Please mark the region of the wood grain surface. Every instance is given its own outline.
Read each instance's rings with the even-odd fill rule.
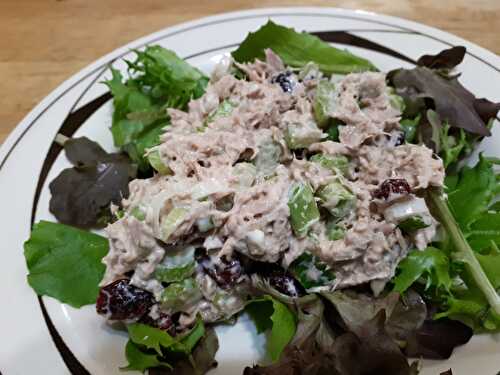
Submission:
[[[327,6],[367,10],[402,17],[427,24],[458,35],[500,54],[500,0],[358,0],[328,1],[324,0],[294,1],[272,0],[60,0],[0,0],[0,75],[2,88],[0,103],[0,144],[21,119],[45,96],[67,78],[97,58],[137,38],[174,24],[218,13],[260,7],[283,6]]]

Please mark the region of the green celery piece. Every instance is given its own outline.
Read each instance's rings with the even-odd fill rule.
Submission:
[[[186,208],[178,207],[174,207],[168,214],[162,223],[162,238],[165,243],[183,221],[188,213],[188,211]]]
[[[150,165],[161,175],[168,175],[172,174],[172,172],[168,165],[165,165],[161,159],[158,148],[154,150],[150,151],[147,155],[147,159]]]
[[[297,327],[295,314],[284,304],[268,295],[264,295],[263,297],[250,301],[247,306],[246,310],[255,322],[258,333],[271,330],[267,338],[267,351],[270,358],[273,362],[278,361],[283,350],[295,335]]]
[[[190,263],[176,267],[166,267],[162,265],[157,266],[154,273],[154,277],[159,281],[168,283],[177,282],[181,281],[192,276],[195,270],[196,266],[195,262],[190,262]]]
[[[327,129],[327,140],[333,141],[334,142],[338,142],[339,140],[339,126],[341,126],[341,123],[339,122],[335,123],[335,121],[331,121],[331,123],[329,127]]]
[[[411,251],[406,258],[402,260],[398,266],[398,274],[393,280],[394,286],[394,290],[400,293],[404,292],[419,279],[426,278],[426,287],[434,286],[439,289],[440,288],[449,291],[452,285],[452,281],[449,273],[450,269],[449,260],[446,254],[440,249],[429,247],[422,251],[418,250]]]
[[[213,122],[216,119],[222,117],[228,117],[236,106],[226,99],[221,103],[219,105],[217,109],[207,117],[207,123]]]
[[[320,204],[328,210],[333,217],[339,219],[344,217],[355,208],[356,198],[347,188],[338,181],[334,181],[323,187],[316,192],[320,200]]]
[[[257,154],[252,161],[256,168],[259,174],[265,176],[271,175],[279,164],[282,155],[282,151],[281,146],[272,139],[269,139],[259,144]]]
[[[421,116],[420,114],[415,117],[416,118],[411,119],[411,118],[400,120],[400,124],[404,133],[404,135],[406,142],[411,143],[413,142],[417,133],[417,128],[420,121]]]
[[[147,353],[141,350],[141,347],[129,340],[126,345],[125,350],[125,356],[128,362],[127,366],[120,368],[121,370],[126,371],[138,371],[144,373],[147,369],[161,367],[165,367],[169,369],[173,369],[171,365],[164,361],[159,359],[159,357],[157,354],[153,354]]]
[[[317,37],[304,32],[300,34],[293,29],[278,25],[270,21],[254,33],[250,33],[237,50],[232,52],[233,58],[238,62],[244,62],[253,61],[256,57],[262,60],[265,58],[264,51],[268,47],[281,57],[285,64],[297,68],[302,68],[311,62],[316,63],[321,71],[328,75],[335,73],[345,74],[353,72],[358,72],[376,69],[369,61],[354,55],[344,50],[337,49],[322,41]]]
[[[309,252],[305,252],[290,265],[289,270],[293,276],[297,279],[304,288],[309,291],[313,288],[331,285],[335,279],[335,275],[328,265]]]
[[[342,155],[336,156],[330,156],[322,154],[315,154],[310,159],[312,162],[319,163],[321,166],[334,172],[340,171],[343,176],[347,173],[349,165],[349,160],[346,156]]]
[[[203,297],[196,282],[193,278],[189,278],[176,283],[172,283],[164,289],[160,298],[162,307],[169,309],[173,312],[183,311],[199,301]]]
[[[109,249],[108,240],[101,236],[65,225],[46,221],[41,221],[34,225],[29,239],[24,244],[24,253],[29,273],[27,277],[29,284],[39,296],[46,295],[77,308],[86,305],[95,303],[99,292],[99,283],[103,276],[105,267],[101,260],[107,253]]]
[[[298,123],[291,123],[287,128],[285,134],[285,140],[288,147],[291,150],[309,147],[312,144],[321,141],[323,134],[321,130],[313,123],[306,125]]]
[[[344,238],[345,233],[345,229],[338,225],[338,223],[334,220],[330,220],[327,224],[326,228],[328,240],[333,241],[338,240]]]
[[[244,187],[248,187],[252,186],[255,180],[257,173],[257,167],[253,164],[245,162],[240,162],[235,164],[232,172],[238,179],[239,186]]]
[[[427,196],[435,208],[441,223],[447,231],[454,249],[451,254],[453,259],[463,262],[466,266],[472,278],[477,286],[481,291],[491,307],[496,314],[500,315],[500,297],[482,267],[459,227],[452,214],[447,203],[438,191],[431,191]]]
[[[144,221],[146,216],[145,212],[144,211],[141,207],[137,206],[130,211],[130,214],[140,221]]]
[[[330,115],[333,111],[333,107],[335,95],[335,85],[331,82],[327,80],[323,80],[318,83],[314,100],[313,105],[313,110],[315,119],[317,123],[320,128],[325,128],[329,123]]]
[[[309,184],[302,183],[298,183],[293,185],[290,191],[290,195],[288,204],[290,212],[290,220],[294,233],[299,237],[304,237],[308,232],[312,225],[319,221],[320,214],[314,198],[313,191]]]
[[[398,226],[403,232],[408,233],[414,232],[414,231],[425,228],[429,226],[429,224],[426,224],[422,218],[423,217],[417,216],[413,216],[399,223]]]

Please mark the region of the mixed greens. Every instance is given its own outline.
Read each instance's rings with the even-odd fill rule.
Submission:
[[[230,59],[221,61],[210,79],[167,49],[150,45],[128,62],[128,78],[111,67],[112,78],[106,82],[113,96],[114,110],[111,130],[118,153],[109,154],[88,138],[56,138],[72,165],[50,183],[50,210],[61,223],[42,221],[35,225],[25,247],[29,283],[38,295],[50,296],[76,307],[96,303],[97,313],[128,330],[124,369],[156,374],[204,374],[216,366],[215,356],[219,345],[213,325],[233,323],[242,312],[251,316],[259,333],[267,332],[267,360],[244,370],[244,374],[418,374],[419,364],[406,358],[448,358],[455,347],[466,343],[474,333],[500,331],[500,176],[498,159],[481,155],[473,167],[464,160],[490,131],[500,104],[477,98],[460,84],[453,69],[463,60],[466,48],[456,47],[420,58],[414,69],[397,69],[383,76],[371,62],[336,48],[307,33],[299,33],[270,21],[255,33],[250,33]],[[107,238],[84,230],[106,226]]]

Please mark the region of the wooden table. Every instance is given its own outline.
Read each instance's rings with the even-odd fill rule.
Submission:
[[[0,0],[0,76],[2,89],[0,103],[0,143],[25,115],[45,96],[65,79],[102,55],[141,36],[174,24],[217,13],[251,8],[289,5],[332,6],[373,11],[402,17],[424,23],[456,34],[500,54],[500,0],[342,0],[338,1],[316,0],[302,1],[268,0],[57,0]]]

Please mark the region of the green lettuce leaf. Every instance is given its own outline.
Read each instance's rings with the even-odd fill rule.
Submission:
[[[282,352],[285,347],[295,335],[296,329],[296,318],[294,314],[286,305],[270,296],[266,295],[262,297],[251,301],[247,306],[246,310],[253,319],[259,333],[270,330],[267,340],[267,351],[269,356],[273,362],[279,360]]]
[[[402,260],[398,267],[398,274],[393,280],[395,291],[400,293],[404,292],[419,279],[423,278],[427,289],[431,285],[445,290],[449,290],[451,286],[451,278],[449,272],[449,260],[446,253],[436,248],[429,247],[423,251],[415,250],[410,252],[406,258]]]
[[[270,21],[254,33],[250,33],[237,50],[232,53],[233,58],[239,62],[247,62],[252,61],[256,58],[263,60],[265,56],[264,50],[269,48],[279,55],[285,64],[295,68],[301,68],[312,62],[316,63],[322,72],[329,75],[334,73],[345,74],[364,71],[376,70],[373,64],[367,60],[356,56],[347,51],[335,48],[322,41],[317,37],[304,32],[300,33],[290,28],[278,25]]]
[[[136,60],[128,62],[130,77],[124,82],[120,72],[112,68],[112,79],[106,82],[114,98],[114,105],[115,109],[111,128],[115,145],[122,148],[139,167],[144,172],[150,166],[144,156],[145,150],[159,144],[159,137],[169,122],[166,111],[168,107],[184,109],[191,98],[199,98],[204,93],[208,80],[199,70],[191,66],[178,57],[175,53],[159,46],[149,46],[143,51],[136,51]]]
[[[429,194],[429,200],[438,218],[446,231],[449,238],[450,254],[451,259],[459,263],[464,265],[463,270],[459,275],[464,284],[460,288],[456,288],[456,292],[447,302],[450,307],[457,299],[473,300],[476,306],[480,305],[483,311],[491,312],[496,316],[500,316],[500,297],[497,292],[499,285],[493,284],[499,279],[494,275],[499,271],[496,268],[492,273],[490,269],[483,268],[483,264],[490,262],[494,268],[499,265],[496,259],[496,254],[490,254],[480,262],[480,254],[475,252],[471,248],[464,235],[457,224],[447,203],[436,191]],[[472,320],[487,329],[492,329],[492,325],[485,325],[484,320],[472,310],[467,310],[463,312],[467,316],[467,320],[457,314],[447,313],[450,317],[461,320],[473,328],[477,329],[477,324],[470,324]],[[470,306],[469,302],[466,306]]]
[[[141,345],[149,349],[154,349],[158,355],[162,355],[161,348],[169,348],[176,343],[176,340],[169,335],[166,331],[150,326],[143,324],[137,323],[129,324],[127,327],[130,339],[134,344]]]
[[[182,335],[174,337],[170,336],[166,331],[140,323],[135,323],[127,325],[128,332],[130,338],[125,350],[126,357],[129,363],[124,369],[129,370],[136,370],[143,371],[150,368],[161,366],[171,368],[175,371],[178,365],[185,366],[185,359],[189,358],[193,350],[205,335],[206,331],[202,320],[198,319],[194,327]]]
[[[98,285],[103,276],[105,268],[101,261],[108,251],[108,240],[98,235],[61,224],[44,221],[41,221],[33,226],[30,238],[24,244],[24,253],[29,273],[28,282],[38,295],[47,295],[75,307],[80,307],[84,305],[95,303],[98,295],[99,289]]]
[[[454,217],[463,231],[468,232],[472,223],[479,219],[488,209],[494,198],[500,191],[500,186],[493,168],[493,163],[488,159],[480,155],[478,163],[473,167],[465,166],[456,177],[448,177],[446,181],[448,188],[448,201]]]
[[[157,354],[145,352],[136,344],[129,340],[126,345],[125,350],[125,356],[128,362],[127,366],[121,368],[121,370],[128,371],[139,371],[144,373],[147,369],[161,367],[172,368],[169,364],[160,359],[160,358]]]
[[[500,211],[496,210],[497,211],[486,212],[470,226],[470,230],[468,232],[467,239],[473,249],[479,251],[491,246],[492,240],[495,244],[500,245]]]

